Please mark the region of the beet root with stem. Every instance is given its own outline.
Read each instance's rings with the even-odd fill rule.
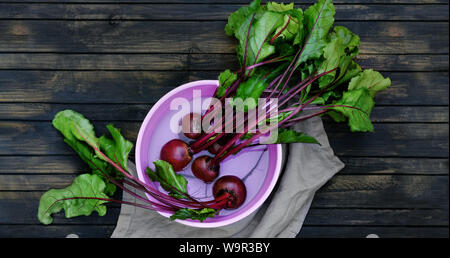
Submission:
[[[224,194],[228,193],[229,196],[225,205],[224,209],[235,209],[241,206],[245,202],[246,196],[246,188],[244,182],[238,177],[231,175],[227,175],[220,178],[214,183],[213,188],[213,196],[217,199]]]
[[[217,165],[215,165],[211,162],[212,158],[208,156],[204,155],[206,156],[201,156],[196,158],[193,163],[191,168],[194,175],[196,177],[200,179],[206,183],[209,183],[216,179],[219,173],[220,167]]]
[[[173,139],[165,144],[162,148],[160,154],[160,158],[165,161],[171,164],[175,172],[180,171],[189,164],[192,159],[193,155],[192,151],[187,143],[181,140],[177,139]]]
[[[189,139],[194,139],[198,138],[201,134],[201,115],[197,113],[191,112],[183,117],[182,120],[182,131],[186,137],[191,138]]]

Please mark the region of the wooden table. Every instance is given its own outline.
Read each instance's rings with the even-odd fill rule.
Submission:
[[[238,67],[234,52],[235,41],[224,34],[227,16],[248,1],[173,0],[169,1],[149,0],[28,0],[18,3],[8,0],[0,0],[0,237],[64,237],[72,232],[82,237],[108,237],[114,229],[120,208],[111,204],[105,218],[96,215],[71,219],[56,214],[54,223],[49,226],[40,225],[36,217],[39,198],[45,190],[68,186],[77,174],[88,170],[50,123],[57,111],[69,108],[79,111],[92,120],[99,134],[104,133],[104,125],[109,121],[121,128],[128,139],[135,141],[140,123],[153,104],[167,92],[180,84],[199,79],[215,79],[221,70]],[[339,156],[347,166],[317,193],[299,237],[366,237],[369,233],[383,237],[449,237],[448,122],[449,118],[448,35],[448,0],[336,0],[336,24],[345,25],[361,37],[362,44],[358,62],[365,68],[376,69],[392,79],[392,87],[377,97],[373,117],[375,134],[351,134],[346,125],[324,120],[332,147]],[[301,0],[298,5],[304,7],[313,0]]]

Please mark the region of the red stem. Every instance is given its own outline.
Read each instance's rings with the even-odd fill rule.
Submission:
[[[107,179],[120,188],[134,197],[138,199],[148,203],[152,205],[165,207],[161,205],[156,203],[155,203],[133,192],[125,187],[110,176],[106,174],[103,170],[96,166],[92,161],[88,160],[88,162],[102,173]],[[126,182],[125,179],[123,182],[131,185],[137,189],[146,191],[147,192],[153,196],[153,193],[149,191],[143,187],[134,184],[130,182]]]
[[[86,139],[76,126],[75,127],[75,128],[81,137],[98,153],[110,164],[114,167],[120,172],[122,173],[134,182],[148,189],[156,190],[153,187],[147,184],[132,176],[127,172],[108,158],[104,153],[100,151],[97,147],[86,141]],[[202,206],[204,206],[203,204],[186,193],[181,192],[177,189],[169,184],[166,184],[176,192],[194,202]],[[169,196],[169,198],[172,198],[176,200],[179,200],[172,197]]]
[[[246,38],[245,50],[244,55],[243,64],[244,68],[246,66],[246,62],[248,46],[249,37],[251,29],[252,24],[255,16],[256,14],[255,12],[252,16],[251,20],[250,21],[248,30]]]
[[[295,62],[296,62],[299,57],[300,52],[301,53],[299,50],[299,53],[298,51],[292,60],[288,67],[284,72],[282,75],[281,79],[279,79],[277,84],[275,88],[273,89],[278,89],[279,86],[284,79],[284,78],[288,72],[293,66]],[[269,96],[268,98],[271,98],[274,92],[272,92]]]
[[[305,88],[311,84],[316,80],[321,77],[336,70],[338,68],[334,68],[334,69],[324,72],[316,76],[305,84],[302,87],[301,84],[302,82],[292,88],[296,89],[295,88],[299,87],[297,86],[301,86],[301,87],[296,90],[294,93],[289,92],[288,91],[289,95],[287,93],[282,96],[284,97],[280,98],[284,100],[278,105],[281,106],[285,104],[293,97],[303,90]]]
[[[217,165],[220,163],[215,161],[221,156],[221,155],[225,153],[226,150],[230,147],[244,135],[244,133],[237,133],[231,140],[226,143],[214,157],[211,161],[211,164]]]
[[[255,55],[255,59],[253,63],[254,64],[256,64],[257,61],[260,53],[264,44],[269,36],[269,34],[267,34],[265,38],[262,42],[259,48],[256,57]],[[274,27],[275,27],[276,23],[274,23],[270,30],[271,32]],[[248,74],[252,74],[251,73],[253,69],[250,69]],[[282,16],[283,17],[282,15],[279,19],[278,17],[277,23],[278,21]],[[246,64],[247,63],[244,63],[244,67]]]
[[[286,126],[290,126],[300,121],[301,121],[317,116],[330,111],[332,110],[324,110],[308,115],[295,118],[288,121],[287,122]]]
[[[272,45],[275,39],[286,29],[290,22],[291,20],[291,18],[288,14],[288,21],[284,27],[283,25],[283,27],[278,33],[274,35],[270,41],[271,46]]]
[[[206,143],[200,147],[196,149],[195,148],[194,154],[201,152],[203,150],[207,149],[213,144],[219,140],[225,133],[223,132],[218,134],[217,134],[214,139],[211,140]]]
[[[246,140],[230,150],[224,155],[221,157],[215,160],[214,160],[217,156],[210,162],[215,165],[220,164],[221,162],[229,156],[235,153],[236,153],[245,147],[256,139],[261,136],[261,133],[259,132],[257,133],[249,139]]]
[[[150,191],[142,185],[137,184],[127,181],[125,177],[124,183],[130,185],[139,190],[146,192],[159,201],[174,208],[185,208],[175,205],[180,204],[186,205],[192,207],[197,207],[195,203],[177,199],[166,195],[154,188]],[[117,186],[131,195],[136,198],[143,201],[156,206],[164,208],[164,206],[158,203],[153,202],[137,194],[126,188],[121,184],[114,179],[93,163],[93,162],[89,161],[91,165],[92,165],[97,169],[109,180]]]
[[[241,72],[251,70],[257,67],[268,64],[276,62],[282,61],[282,59],[287,57],[289,56],[281,56],[283,57],[278,57],[268,60],[260,62],[259,63],[248,66],[237,71],[237,72]]]

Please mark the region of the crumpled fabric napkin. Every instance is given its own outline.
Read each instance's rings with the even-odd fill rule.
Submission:
[[[283,145],[283,171],[271,195],[259,209],[244,219],[224,227],[212,228],[195,228],[172,221],[156,212],[127,205],[122,205],[117,225],[111,237],[116,238],[227,238],[231,237],[248,238],[289,238],[294,237],[299,233],[316,191],[322,186],[334,175],[344,167],[343,163],[335,156],[329,142],[320,117],[315,117],[296,124],[293,128],[316,138],[322,145],[298,143]],[[123,200],[141,203],[128,194],[123,193]],[[134,164],[129,161],[129,171],[136,173]]]

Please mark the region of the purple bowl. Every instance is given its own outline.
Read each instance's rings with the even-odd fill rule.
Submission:
[[[263,146],[249,147],[234,155],[230,156],[221,163],[219,178],[225,175],[234,175],[243,179],[247,189],[247,198],[243,205],[237,209],[231,210],[223,210],[213,218],[208,218],[202,222],[191,220],[174,220],[182,224],[195,227],[208,228],[224,226],[239,221],[257,210],[269,196],[275,185],[280,174],[282,157],[282,149],[280,144],[272,144]],[[207,98],[213,96],[218,84],[217,80],[200,80],[181,85],[163,96],[152,108],[147,115],[140,128],[136,145],[136,165],[138,178],[146,183],[159,187],[159,183],[152,182],[145,173],[147,167],[154,169],[153,162],[160,159],[160,151],[163,145],[172,139],[177,138],[190,142],[182,133],[176,133],[168,129],[171,117],[180,111],[170,109],[170,102],[177,98],[184,98],[193,102],[193,90],[201,90],[201,98]],[[200,200],[209,200],[213,199],[211,191],[213,183],[207,184],[193,176],[189,164],[185,169],[177,173],[184,175],[188,181],[188,193]],[[205,150],[193,156],[212,155]],[[159,212],[163,216],[168,217],[172,214]],[[147,198],[155,201],[152,197],[147,194]]]

